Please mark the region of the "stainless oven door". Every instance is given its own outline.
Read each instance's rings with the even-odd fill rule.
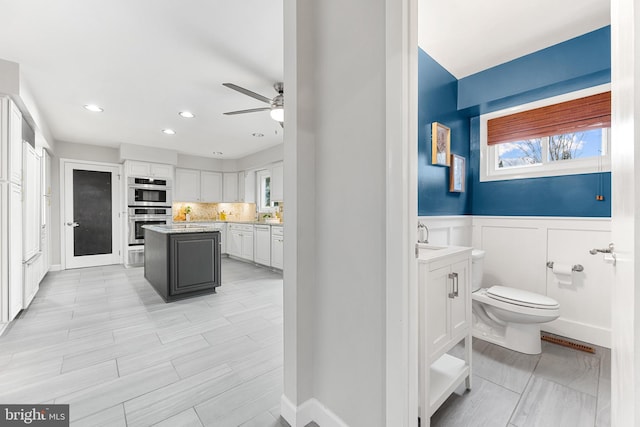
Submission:
[[[154,217],[149,216],[145,217],[129,217],[129,230],[128,243],[130,246],[135,245],[144,245],[144,230],[141,226],[148,225],[166,225],[169,221],[169,217]]]
[[[142,186],[128,186],[128,206],[171,206],[172,202],[172,190],[169,188],[146,188]]]

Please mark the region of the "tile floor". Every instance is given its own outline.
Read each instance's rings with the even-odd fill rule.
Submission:
[[[595,347],[597,353],[591,354],[542,341],[542,355],[526,355],[474,338],[473,343],[473,389],[467,393],[462,386],[431,417],[431,427],[476,427],[536,427],[559,426],[565,427],[610,426],[610,349]],[[456,347],[451,353],[464,350]]]
[[[230,259],[223,259],[223,285],[216,294],[165,304],[144,279],[142,268],[131,269],[115,266],[64,271],[48,274],[31,306],[20,315],[0,341],[0,403],[70,403],[72,426],[200,426],[287,427],[279,415],[279,401],[282,389],[282,274]],[[431,425],[463,427],[482,426],[518,427],[525,426],[609,426],[610,352],[601,348],[593,355],[544,342],[542,355],[528,356],[474,339],[474,386],[472,391],[453,394],[433,416]]]
[[[69,403],[72,426],[209,426],[280,427],[288,425],[279,417],[279,404],[282,391],[282,274],[230,259],[223,259],[222,284],[217,294],[165,304],[144,278],[142,268],[128,269],[118,266],[70,270],[47,274],[32,305],[20,314],[0,341],[0,403]]]

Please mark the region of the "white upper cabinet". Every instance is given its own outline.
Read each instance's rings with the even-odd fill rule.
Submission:
[[[239,197],[241,202],[250,203],[256,203],[256,175],[255,171],[247,171],[243,172],[239,172]]]
[[[223,178],[221,173],[218,172],[202,171],[200,173],[200,201],[212,203],[222,201],[223,191]]]
[[[223,191],[223,174],[219,172],[203,171],[192,169],[186,169],[176,168],[176,176],[173,199],[177,202],[199,202],[214,203],[222,201]]]
[[[245,196],[246,192],[245,185],[245,172],[241,171],[237,173],[238,179],[238,191],[237,189],[238,197],[238,202],[246,202],[246,198]]]
[[[223,182],[224,186],[223,195],[223,202],[235,202],[239,201],[238,196],[238,173],[235,172],[231,173],[223,173]]]
[[[281,162],[274,165],[271,170],[270,193],[270,199],[273,201],[283,201],[283,163]]]
[[[174,188],[173,200],[179,202],[196,202],[200,201],[200,171],[198,170],[176,168],[176,176]]]
[[[159,178],[165,178],[172,179],[174,174],[172,165],[166,164],[153,163],[127,160],[125,164],[126,171],[128,176],[150,177]]]
[[[22,116],[20,111],[16,105],[7,97],[0,97],[0,181],[7,180],[22,186]]]

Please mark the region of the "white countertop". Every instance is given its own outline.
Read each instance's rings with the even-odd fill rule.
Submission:
[[[451,246],[444,246],[434,245],[426,243],[417,243],[418,253],[418,259],[432,261],[444,257],[456,254],[461,254],[468,251],[470,256],[473,248],[469,247]]]
[[[196,221],[174,221],[173,224],[198,225],[215,224],[219,223],[224,224],[239,224],[260,225],[279,226],[283,226],[284,224],[283,222],[277,223],[268,223],[261,221],[238,221],[228,220],[224,221],[216,220],[200,220]]]
[[[143,225],[142,228],[164,234],[192,233],[215,232],[220,232],[217,228],[203,224],[169,224],[167,225]]]

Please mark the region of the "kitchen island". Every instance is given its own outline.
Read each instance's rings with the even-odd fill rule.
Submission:
[[[145,246],[144,269],[144,275],[146,279],[166,302],[215,292],[215,288],[221,285],[221,263],[220,232],[213,227],[193,225],[151,225],[143,226]]]

